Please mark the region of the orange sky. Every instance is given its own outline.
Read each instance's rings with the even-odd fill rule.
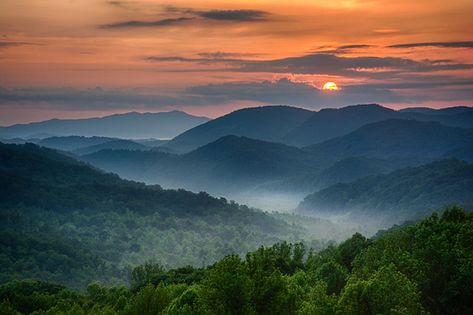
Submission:
[[[264,104],[289,104],[315,109],[365,102],[375,102],[391,107],[473,105],[473,91],[473,1],[469,0],[397,0],[284,1],[280,0],[216,1],[164,1],[24,0],[1,0],[0,8],[0,125],[59,117],[83,117],[134,110],[155,111],[178,109],[214,117],[240,107]],[[334,81],[342,88],[339,92],[328,94],[319,90],[326,81]],[[406,46],[387,47],[400,44],[410,44]]]

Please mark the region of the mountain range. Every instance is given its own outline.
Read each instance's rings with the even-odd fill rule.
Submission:
[[[141,113],[133,112],[102,117],[98,118],[76,119],[54,119],[45,121],[26,124],[19,124],[6,127],[0,127],[0,138],[44,138],[54,136],[68,136],[72,135],[85,136],[95,136],[121,138],[147,138],[170,139],[185,131],[203,123],[207,122],[210,118],[190,115],[181,111],[169,111],[171,112],[149,113]]]
[[[79,159],[104,170],[116,173],[125,178],[163,186],[167,188],[184,188],[196,192],[205,191],[215,195],[227,197],[268,210],[293,208],[307,195],[340,183],[347,184],[368,176],[385,175],[396,170],[418,166],[444,159],[456,158],[465,161],[473,161],[473,129],[465,127],[473,112],[468,106],[437,110],[424,108],[408,109],[397,111],[372,104],[321,110],[317,112],[286,106],[272,106],[243,109],[204,123],[184,132],[168,142],[150,139],[129,140],[112,137],[88,137],[80,136],[52,137],[34,140],[39,145],[66,151]],[[302,144],[315,142],[307,146]]]
[[[469,151],[465,149],[473,142],[473,129],[450,127],[438,123],[413,120],[391,119],[363,126],[349,134],[307,147],[299,148],[283,144],[252,139],[247,137],[225,136],[185,154],[178,155],[154,151],[104,150],[80,157],[95,166],[131,179],[152,183],[158,183],[172,188],[182,187],[195,191],[207,191],[213,194],[223,195],[238,199],[240,194],[279,194],[286,193],[295,194],[310,193],[340,182],[348,182],[365,176],[389,172],[400,168],[419,165],[448,157],[467,159]]]
[[[178,153],[186,153],[226,135],[246,136],[250,138],[272,142],[278,142],[293,146],[302,147],[323,142],[336,137],[343,136],[365,125],[390,119],[411,119],[419,121],[429,121],[441,123],[447,126],[469,128],[473,125],[473,107],[459,107],[437,110],[433,109],[408,111],[397,111],[374,104],[348,106],[336,109],[323,109],[316,112],[288,106],[270,106],[242,109],[215,119],[184,132],[164,145]]]

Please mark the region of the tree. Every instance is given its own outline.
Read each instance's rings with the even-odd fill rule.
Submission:
[[[395,269],[393,264],[381,268],[367,280],[362,280],[355,278],[351,278],[346,286],[343,290],[338,303],[337,314],[344,315],[354,315],[397,314],[423,314],[425,312],[420,302],[420,294],[415,284],[404,275]]]

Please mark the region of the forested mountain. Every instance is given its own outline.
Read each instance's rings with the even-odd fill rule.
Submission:
[[[19,124],[6,127],[0,127],[0,138],[27,138],[41,134],[46,134],[54,136],[67,136],[71,135],[88,136],[96,136],[120,138],[172,138],[185,131],[196,126],[209,121],[209,118],[193,116],[180,111],[170,111],[172,112],[150,113],[142,113],[132,112],[123,114],[119,114],[98,118],[76,119],[54,119],[45,121],[26,124]]]
[[[471,264],[473,260],[473,249],[471,239],[473,232],[473,215],[457,208],[448,209],[440,216],[435,214],[416,224],[395,227],[370,240],[357,233],[337,246],[332,246],[320,252],[313,252],[301,244],[280,243],[270,247],[261,247],[256,251],[248,253],[244,259],[236,255],[229,255],[206,268],[175,268],[168,271],[157,264],[148,263],[133,270],[131,288],[123,287],[107,288],[96,283],[90,285],[84,293],[74,292],[62,286],[36,281],[15,281],[0,286],[0,313],[5,314],[73,314],[147,315],[166,314],[271,314],[275,315],[312,314],[431,314],[439,315],[469,314],[473,312],[473,300]]]
[[[305,173],[304,175],[292,177],[262,185],[257,188],[257,191],[264,192],[272,191],[276,193],[288,192],[309,194],[332,185],[339,183],[348,183],[363,177],[385,173],[388,173],[394,170],[412,166],[416,166],[424,164],[430,161],[430,159],[422,158],[392,158],[386,159],[368,158],[362,156],[358,157],[351,157],[340,160],[328,167],[318,171]],[[312,163],[316,164],[320,162],[314,159]]]
[[[270,181],[284,179],[288,177],[298,176],[318,169],[318,165],[313,163],[310,154],[300,149],[280,144],[251,139],[246,137],[226,136],[184,155],[176,155],[157,152],[132,152],[107,150],[83,156],[82,159],[100,168],[117,173],[125,177],[150,183],[160,183],[174,187],[183,187],[198,191],[203,190],[218,194],[248,190],[257,185]]]
[[[400,115],[395,111],[376,104],[368,104],[366,105],[357,105],[345,107],[339,109],[329,108],[314,112],[312,116],[299,126],[295,128],[285,135],[283,139],[285,143],[297,146],[305,146],[321,142],[336,137],[345,135],[353,131],[366,124],[386,120]]]
[[[181,134],[164,145],[178,152],[188,152],[228,135],[243,136],[266,141],[279,142],[285,134],[303,122],[311,116],[313,112],[299,108],[286,106],[263,106],[265,107],[247,108],[238,110],[213,120],[189,130]]]
[[[410,166],[417,166],[448,157],[468,160],[468,147],[473,141],[473,130],[446,126],[439,123],[410,120],[390,119],[361,127],[347,135],[329,140],[319,144],[300,149],[295,147],[242,137],[226,136],[183,155],[167,154],[160,152],[146,152],[119,150],[106,150],[83,156],[84,160],[102,169],[116,173],[126,178],[142,181],[152,184],[158,183],[171,188],[182,187],[195,191],[207,191],[213,194],[224,195],[260,207],[270,203],[269,199],[278,198],[277,194],[286,194],[288,202],[287,207],[295,207],[304,194],[308,194],[337,183],[346,183],[366,176],[379,174]]]
[[[105,137],[100,137],[94,136],[90,137],[78,136],[63,136],[61,137],[50,137],[46,138],[33,142],[34,141],[28,141],[42,146],[63,151],[72,151],[95,145],[99,145],[111,141],[119,140],[115,138]]]
[[[413,119],[421,121],[429,121],[438,122],[450,126],[466,128],[472,128],[473,124],[473,107],[456,107],[434,110],[436,109],[416,109],[395,111],[376,104],[367,104],[365,105],[359,105],[349,106],[337,109],[332,108],[324,109],[314,113],[311,117],[302,124],[287,134],[283,139],[284,143],[297,146],[305,146],[322,142],[337,137],[346,135],[367,124],[379,122],[390,119]]]
[[[457,158],[465,161],[472,162],[473,162],[473,143],[467,145],[463,147],[458,148],[448,152],[445,155],[446,158]]]
[[[382,174],[364,178],[348,183],[334,185],[307,196],[297,209],[298,213],[310,214],[316,216],[350,215],[350,220],[359,221],[379,220],[385,224],[420,218],[432,211],[450,205],[462,205],[468,208],[473,207],[473,165],[463,161],[453,160],[444,160],[417,167],[408,168],[395,171],[388,174]]]
[[[168,147],[179,153],[187,152],[214,141],[223,136],[230,135],[244,136],[251,138],[301,147],[319,143],[337,137],[346,135],[365,125],[391,119],[414,119],[420,121],[431,121],[454,127],[469,128],[473,125],[473,107],[456,107],[438,110],[423,110],[397,111],[374,104],[362,104],[338,108],[328,108],[315,112],[293,107],[281,106],[270,106],[242,109],[221,117],[183,133],[168,143]]]
[[[150,186],[121,179],[115,175],[103,173],[55,151],[30,144],[24,145],[0,145],[0,197],[2,236],[0,243],[2,253],[10,253],[14,256],[2,256],[1,281],[30,277],[62,282],[75,287],[82,286],[95,278],[100,273],[110,282],[124,282],[127,268],[154,258],[165,265],[181,266],[189,264],[205,265],[231,252],[244,253],[262,244],[270,244],[282,239],[301,239],[303,228],[295,228],[262,212],[209,196],[205,193],[196,194],[182,190],[164,190],[158,186]]]
[[[149,146],[144,145],[134,141],[122,139],[118,139],[107,142],[89,146],[80,148],[73,151],[73,153],[80,155],[90,154],[96,152],[103,150],[134,150],[143,151],[152,150],[153,148]]]
[[[467,129],[447,126],[434,122],[423,122],[415,120],[408,120],[393,119],[366,125],[347,135],[326,141],[322,143],[304,148],[312,153],[315,158],[322,163],[328,163],[350,157],[391,158],[441,158],[448,152],[473,143],[473,129]]]

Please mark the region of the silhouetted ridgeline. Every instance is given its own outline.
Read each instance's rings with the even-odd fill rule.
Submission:
[[[45,135],[54,136],[68,136],[72,135],[85,136],[95,136],[127,138],[173,138],[184,131],[206,122],[210,118],[193,116],[180,111],[170,111],[172,112],[150,113],[138,113],[134,112],[123,114],[119,114],[98,118],[76,119],[54,119],[45,121],[26,124],[19,124],[6,127],[0,127],[0,138],[13,138],[17,137],[22,138],[45,138]]]

